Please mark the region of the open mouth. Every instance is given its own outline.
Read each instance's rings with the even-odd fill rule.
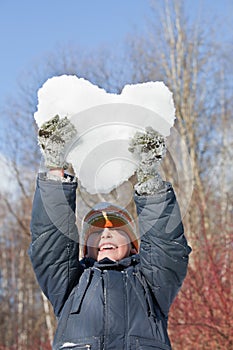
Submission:
[[[112,244],[103,244],[98,248],[98,252],[99,251],[114,250],[118,248],[116,245]]]

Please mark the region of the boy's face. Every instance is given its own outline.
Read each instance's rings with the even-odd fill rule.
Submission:
[[[106,257],[114,261],[118,261],[130,255],[130,253],[134,253],[134,250],[131,245],[130,239],[127,234],[123,231],[117,229],[105,228],[90,234],[87,241],[87,256],[93,258],[98,261],[99,261]]]

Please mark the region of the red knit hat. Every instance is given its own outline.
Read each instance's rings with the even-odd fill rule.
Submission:
[[[133,219],[129,212],[125,209],[107,202],[101,202],[93,207],[86,215],[83,220],[82,227],[82,235],[84,239],[84,250],[83,248],[84,257],[87,253],[87,240],[90,234],[96,231],[100,228],[114,228],[119,229],[126,232],[132,243],[137,252],[139,248],[139,244],[136,233],[136,227]]]

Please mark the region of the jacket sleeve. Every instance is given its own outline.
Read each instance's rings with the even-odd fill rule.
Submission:
[[[78,281],[80,276],[83,271],[78,258],[79,245],[78,242],[78,233],[76,225],[75,209],[76,193],[77,184],[74,182],[69,183],[67,182],[63,183],[58,181],[47,180],[39,176],[37,180],[37,184],[33,202],[31,221],[31,229],[32,241],[29,250],[29,254],[36,276],[41,288],[53,306],[55,315],[59,316],[61,310],[67,298],[73,287]]]
[[[167,316],[171,305],[182,284],[187,272],[188,258],[191,249],[188,245],[184,234],[179,207],[172,187],[170,183],[164,183],[164,188],[155,195],[151,196],[139,196],[135,195],[135,202],[137,209],[141,242],[140,247],[140,252],[141,270],[150,285],[162,312]]]

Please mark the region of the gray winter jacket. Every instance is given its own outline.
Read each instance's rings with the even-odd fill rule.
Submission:
[[[58,324],[52,349],[78,350],[82,349],[101,350],[140,350],[171,349],[170,343],[167,333],[167,322],[169,309],[173,300],[181,286],[186,274],[189,254],[191,250],[185,238],[178,205],[171,185],[166,183],[164,188],[155,197],[135,196],[135,201],[138,213],[141,241],[139,254],[125,258],[117,263],[106,258],[99,262],[86,258],[81,261],[78,260],[78,235],[75,218],[76,183],[59,183],[55,181],[38,179],[33,205],[31,224],[32,241],[29,253],[38,281],[42,289],[52,304],[58,320]]]

